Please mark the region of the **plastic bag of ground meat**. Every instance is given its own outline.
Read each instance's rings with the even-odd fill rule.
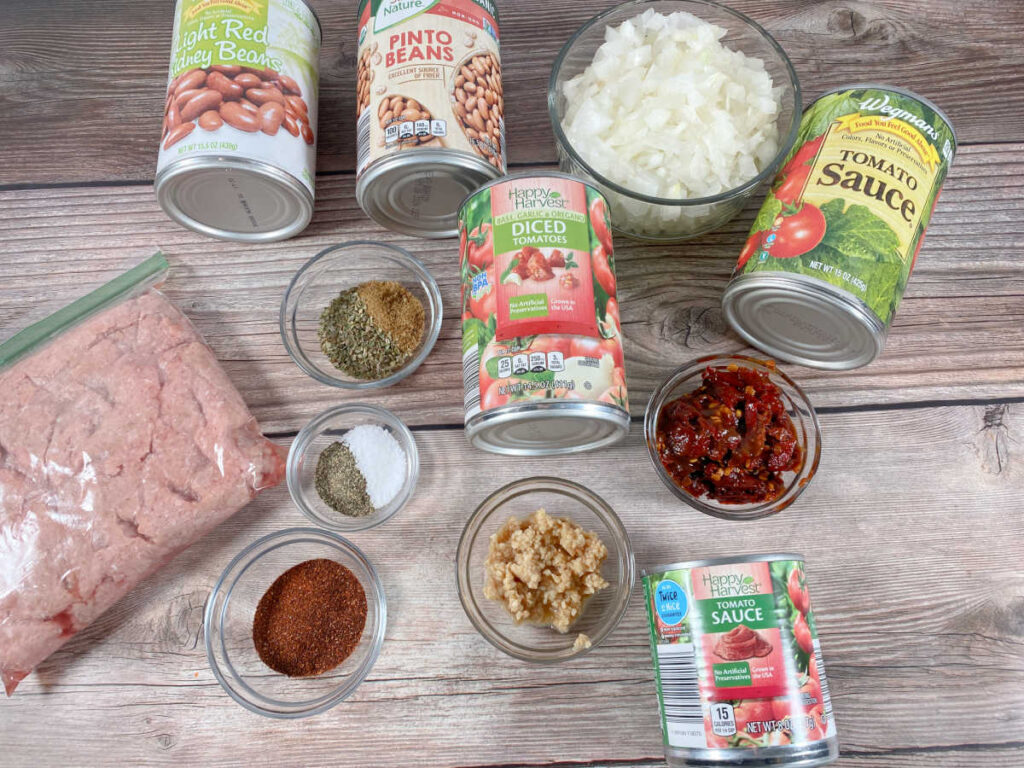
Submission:
[[[210,349],[188,319],[153,287],[166,274],[167,263],[160,254],[0,346],[0,673],[8,696],[32,669],[155,570],[249,502],[261,490],[275,485],[283,478],[283,451],[266,439]]]

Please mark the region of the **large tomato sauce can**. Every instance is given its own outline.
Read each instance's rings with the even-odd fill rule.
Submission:
[[[629,432],[629,411],[608,204],[599,190],[582,180],[560,173],[513,175],[491,182],[469,196],[459,210],[462,299],[462,328],[466,435],[472,445],[493,452],[515,455],[548,455],[590,450],[618,441]]]
[[[357,118],[357,201],[368,216],[389,229],[420,237],[454,237],[457,231],[457,215],[460,203],[469,193],[505,172],[505,127],[498,12],[493,0],[361,0],[358,7]]]
[[[154,187],[159,204],[173,220],[196,231],[222,239],[249,242],[277,241],[296,235],[307,226],[313,214],[314,200],[318,94],[318,62],[322,31],[316,14],[304,0],[180,0],[176,3],[161,141]]]
[[[950,119],[928,99],[897,87],[857,84],[829,91],[809,106],[802,117],[795,146],[778,173],[751,230],[723,299],[723,314],[735,330],[751,344],[787,362],[827,369],[849,369],[866,365],[880,355],[924,239],[925,233],[958,144]]]
[[[803,557],[796,554],[765,554],[720,558],[661,565],[642,571],[642,576],[664,747],[668,766],[820,766],[838,758],[838,741],[813,608],[808,594]]]

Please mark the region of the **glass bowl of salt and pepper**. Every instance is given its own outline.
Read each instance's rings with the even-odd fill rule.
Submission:
[[[329,409],[313,419],[300,432],[292,443],[287,462],[287,484],[293,500],[302,512],[316,524],[329,529],[348,532],[368,529],[384,522],[404,507],[414,493],[419,471],[419,458],[414,438],[403,422],[388,410],[367,404],[348,404]]]

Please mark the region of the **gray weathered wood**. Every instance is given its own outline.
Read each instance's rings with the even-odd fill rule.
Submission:
[[[637,434],[621,446],[588,456],[514,461],[470,451],[458,430],[419,431],[416,437],[423,461],[422,481],[410,506],[383,527],[351,536],[378,568],[389,599],[389,626],[381,659],[354,696],[327,714],[298,724],[255,717],[232,702],[214,680],[205,660],[201,627],[204,600],[221,570],[238,550],[265,533],[305,523],[281,487],[271,491],[149,580],[25,681],[13,699],[0,702],[0,732],[5,768],[58,762],[86,765],[350,765],[355,766],[662,765],[643,606],[637,589],[623,622],[603,646],[580,660],[553,667],[533,666],[506,658],[480,638],[465,618],[454,589],[454,555],[461,528],[474,506],[503,482],[540,473],[572,477],[604,496],[624,519],[640,566],[689,558],[747,552],[802,550],[806,560],[847,766],[1016,765],[1024,704],[1024,580],[1018,575],[1024,532],[1020,490],[1024,481],[1020,410],[995,406],[826,415],[823,461],[817,477],[797,504],[774,519],[737,524],[708,518],[678,503],[657,481]]]
[[[153,179],[170,47],[173,4],[154,0],[111,0],[100,7],[77,0],[30,0],[6,5],[0,31],[0,100],[5,112],[0,127],[0,184],[116,180]],[[791,57],[802,83],[806,103],[828,88],[851,82],[879,82],[905,86],[933,99],[950,114],[963,142],[1024,141],[1024,77],[1018,32],[1024,25],[1024,5],[1012,0],[999,0],[975,7],[956,0],[901,0],[889,2],[795,0],[769,3],[758,0],[737,0],[729,5],[753,17],[773,34]],[[546,106],[548,80],[555,57],[570,35],[595,13],[616,4],[615,0],[590,1],[506,0],[500,4],[503,38],[502,52],[511,163],[518,165],[555,159]],[[324,25],[321,71],[319,170],[350,171],[354,168],[356,4],[311,0]]]
[[[377,402],[416,424],[454,424],[462,421],[458,266],[456,241],[423,241],[385,233],[366,220],[353,199],[351,177],[323,177],[315,221],[303,236],[283,243],[260,245],[216,243],[179,227],[165,218],[148,187],[98,187],[0,192],[0,204],[8,213],[0,222],[0,335],[7,335],[106,280],[161,246],[168,252],[174,270],[165,288],[198,325],[268,431],[295,431],[318,411],[345,398]],[[1017,244],[1024,238],[1024,144],[964,148],[949,179],[883,357],[867,368],[839,375],[794,367],[793,372],[818,406],[831,407],[956,399],[1024,398],[1024,274],[1020,269]],[[312,381],[290,361],[280,341],[277,311],[287,283],[302,263],[327,245],[353,239],[378,239],[403,245],[424,260],[440,284],[446,309],[441,340],[419,372],[395,387],[378,393],[345,393]],[[639,417],[653,387],[675,367],[698,356],[747,349],[723,322],[719,300],[757,205],[752,202],[742,217],[712,235],[678,246],[639,246],[618,238],[618,270],[633,413]]]

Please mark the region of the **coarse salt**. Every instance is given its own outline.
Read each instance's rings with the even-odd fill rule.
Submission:
[[[349,430],[342,439],[355,458],[357,467],[366,480],[367,492],[374,507],[380,509],[388,505],[398,494],[404,484],[408,459],[403,449],[388,430],[376,425],[359,425]]]

